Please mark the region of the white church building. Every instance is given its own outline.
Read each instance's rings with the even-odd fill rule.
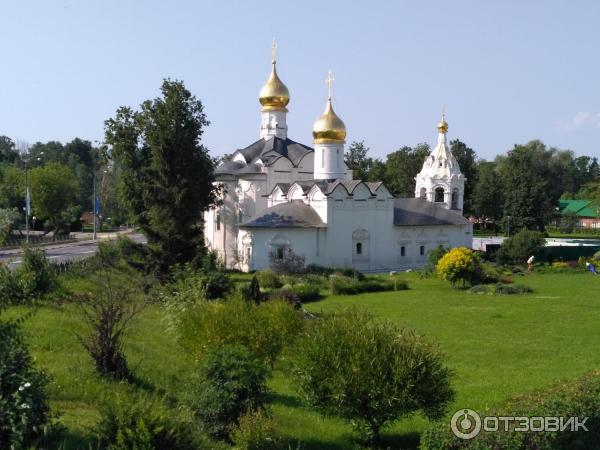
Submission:
[[[315,122],[313,128],[313,147],[289,140],[286,115],[290,97],[288,90],[278,76],[273,54],[271,74],[259,94],[261,109],[260,138],[249,146],[233,153],[231,160],[222,163],[216,170],[216,180],[223,187],[220,205],[205,213],[204,232],[208,247],[217,252],[226,267],[250,271],[269,268],[272,258],[283,258],[287,252],[304,255],[306,264],[317,264],[330,267],[351,267],[368,272],[409,269],[424,266],[429,250],[441,245],[445,247],[472,246],[472,227],[462,213],[465,180],[447,142],[448,125],[443,117],[438,126],[438,143],[416,178],[415,198],[394,198],[382,182],[364,182],[352,179],[352,172],[344,163],[345,125],[333,110],[331,90],[332,76],[329,77],[329,95],[324,112]]]

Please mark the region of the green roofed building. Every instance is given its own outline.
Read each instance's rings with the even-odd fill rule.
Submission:
[[[589,200],[571,200],[559,200],[558,210],[561,217],[569,216],[574,217],[577,221],[576,226],[580,228],[600,228],[600,207],[596,202]]]

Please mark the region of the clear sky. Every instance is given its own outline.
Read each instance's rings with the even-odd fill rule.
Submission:
[[[95,140],[103,137],[103,123],[120,105],[137,106],[143,100],[157,96],[162,78],[180,79],[202,101],[211,124],[203,140],[215,155],[241,148],[257,140],[259,128],[258,92],[269,72],[272,37],[278,40],[278,73],[291,92],[288,120],[290,138],[310,145],[312,121],[323,111],[327,93],[325,81],[328,69],[335,71],[334,105],[348,129],[348,141],[365,140],[373,156],[383,156],[401,146],[434,141],[441,107],[446,104],[450,138],[460,138],[486,159],[536,137],[553,146],[600,157],[600,1],[456,1],[297,1],[87,0],[0,0],[0,134],[31,142],[53,140],[68,141],[75,137]]]

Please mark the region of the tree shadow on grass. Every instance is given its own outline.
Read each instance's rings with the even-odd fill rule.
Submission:
[[[295,396],[272,392],[269,397],[270,403],[275,403],[284,406],[292,408],[299,408],[304,406],[300,400]]]

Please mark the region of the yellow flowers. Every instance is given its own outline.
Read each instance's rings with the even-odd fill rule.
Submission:
[[[454,286],[460,283],[463,288],[467,283],[471,284],[472,282],[482,270],[479,257],[471,250],[465,247],[457,247],[446,253],[438,262],[436,268],[436,272],[440,278],[448,281]]]

